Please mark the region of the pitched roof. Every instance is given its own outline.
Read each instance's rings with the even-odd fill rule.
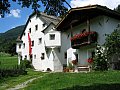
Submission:
[[[103,15],[105,15],[110,17],[115,18],[120,20],[120,13],[117,12],[106,7],[107,6],[95,5],[88,5],[90,6],[79,7],[70,9],[64,18],[57,24],[56,29],[60,31],[66,30],[66,29],[70,28],[70,25],[74,25],[72,26],[77,25],[81,23],[82,23],[88,19],[88,18],[91,19],[98,16]]]
[[[42,12],[38,11],[37,12],[33,12],[29,17],[27,21],[23,31],[20,37],[20,39],[21,39],[28,24],[31,18],[35,15],[37,15],[37,17],[39,17],[45,24],[50,25],[48,24],[53,23],[55,25],[59,24],[58,23],[61,19],[55,16],[48,15]]]

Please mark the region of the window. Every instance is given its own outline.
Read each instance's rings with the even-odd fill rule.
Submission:
[[[32,41],[32,46],[34,46],[34,41]]]
[[[67,52],[64,53],[64,58],[67,59]]]
[[[38,25],[35,25],[35,30],[38,30]]]
[[[31,20],[30,21],[31,23]]]
[[[43,23],[43,27],[45,27],[45,25],[47,24]]]
[[[26,54],[24,59],[26,60],[27,59],[27,55]]]
[[[55,40],[55,34],[50,34],[50,40]]]
[[[21,49],[21,44],[19,44],[19,49]]]
[[[39,38],[38,41],[39,44],[43,43],[42,42],[42,38]]]
[[[31,28],[29,28],[29,32],[31,33]]]
[[[43,53],[41,53],[41,59],[42,61],[45,57],[45,54]]]
[[[25,48],[25,43],[23,43],[23,48]]]
[[[36,59],[36,55],[34,55],[34,59]]]
[[[25,37],[25,32],[23,34]]]
[[[95,54],[95,51],[92,51],[91,53],[91,57],[94,58]]]

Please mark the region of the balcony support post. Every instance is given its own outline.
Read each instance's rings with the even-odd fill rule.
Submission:
[[[90,32],[90,20],[88,16],[87,19],[87,31]],[[88,37],[88,42],[90,42],[90,34]]]
[[[90,32],[90,20],[88,16],[87,21],[87,31]]]

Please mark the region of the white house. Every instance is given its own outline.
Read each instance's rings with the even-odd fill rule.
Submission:
[[[79,65],[86,66],[89,64],[88,61],[88,59],[93,57],[96,46],[96,42],[101,45],[103,45],[105,41],[105,34],[109,34],[114,31],[120,22],[120,13],[117,12],[113,10],[109,9],[106,7],[98,5],[89,5],[89,6],[74,8],[72,8],[62,20],[57,24],[56,29],[61,32],[62,41],[61,48],[62,52],[67,52],[67,62],[71,62],[71,61],[76,59],[77,60]],[[112,66],[116,63],[111,63],[113,64]]]
[[[58,57],[59,55],[59,49],[61,45],[61,33],[60,31],[56,31],[54,27],[60,20],[60,18],[48,15],[44,14],[46,13],[38,12],[34,12],[34,13],[30,15],[25,26],[24,30],[22,34],[17,41],[17,47],[16,51],[18,54],[18,62],[20,65],[20,60],[25,60],[23,59],[31,60],[33,67],[37,70],[43,71],[50,70],[58,72],[62,71],[63,69],[62,61],[59,60],[61,60],[60,58],[62,57]]]
[[[70,9],[63,19],[58,18],[53,16],[50,16],[40,12],[35,12],[31,15],[30,15],[28,20],[25,26],[24,31],[17,42],[16,48],[17,47],[16,51],[18,54],[18,61],[26,59],[31,61],[34,68],[41,71],[45,71],[49,69],[56,72],[61,72],[66,65],[73,60],[77,60],[78,64],[81,65],[87,65],[89,64],[87,60],[88,58],[93,57],[95,48],[96,48],[96,42],[101,45],[104,44],[105,40],[105,34],[109,34],[114,31],[120,22],[120,15],[118,12],[111,10],[106,7],[98,5],[92,5],[88,6],[75,8]]]

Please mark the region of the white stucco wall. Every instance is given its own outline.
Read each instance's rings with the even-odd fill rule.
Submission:
[[[49,31],[45,32],[45,46],[50,47],[57,47],[61,46],[61,32],[59,31],[55,31],[53,27],[52,29],[53,25],[52,27],[50,26],[52,28],[48,28]],[[50,40],[50,35],[55,35],[55,39],[54,40]]]
[[[34,46],[32,46],[32,64],[36,70],[45,71],[46,71],[48,67],[49,68],[53,71],[59,72],[63,70],[63,66],[60,60],[61,60],[61,56],[59,55],[61,55],[58,48],[60,48],[61,44],[61,33],[58,31],[56,31],[53,29],[54,25],[50,25],[47,29],[49,30],[45,30],[45,31],[44,33],[43,31],[46,27],[47,26],[43,27],[44,22],[40,19],[42,18],[36,17],[36,15],[32,16],[26,27],[25,32],[24,30],[25,35],[23,35],[21,39],[23,42],[20,50],[18,47],[19,47],[19,43],[18,42],[16,46],[17,48],[16,52],[17,50],[18,54],[21,50],[22,60],[26,59],[25,58],[25,56],[27,56],[27,60],[30,60],[29,55],[29,47],[28,36],[29,30],[31,27],[31,31],[30,35],[31,41],[34,41]],[[55,34],[55,40],[49,40],[49,34]],[[38,30],[35,30],[35,25],[38,25]],[[44,59],[41,58],[42,54],[43,52],[44,54]],[[23,46],[24,42],[25,44],[25,49]],[[46,49],[46,44],[49,47],[47,48]],[[40,41],[40,37],[41,39],[41,44]],[[53,46],[54,48],[52,51]],[[46,33],[45,33],[46,31],[48,32]]]
[[[96,31],[98,34],[98,44],[103,45],[105,41],[105,34],[109,34],[114,31],[114,28],[115,30],[117,26],[120,21],[120,20],[115,19],[107,16],[100,16],[96,17],[90,20],[90,30],[92,31]],[[70,37],[67,36],[71,33],[72,33],[74,37],[75,34],[78,34],[82,32],[82,30],[87,28],[86,22],[83,23],[77,26],[72,28],[71,30],[67,30],[64,32],[62,32],[62,49],[63,51],[61,52],[65,52],[65,51],[70,49],[71,48],[71,44]],[[94,51],[95,47],[96,46],[89,46],[91,47],[85,46],[87,47],[82,47],[78,49],[77,48],[77,52],[79,56],[79,64],[86,65],[88,64],[87,61],[88,58],[91,57],[91,52]],[[68,57],[69,59],[69,56]]]

